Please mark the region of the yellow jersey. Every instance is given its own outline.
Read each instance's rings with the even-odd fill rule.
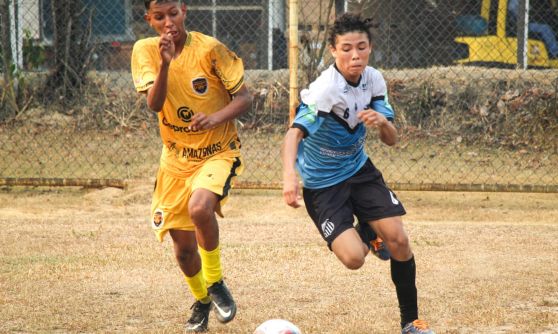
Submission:
[[[189,31],[182,53],[170,62],[167,87],[167,95],[161,111],[157,113],[160,133],[163,144],[163,151],[161,157],[161,167],[177,177],[187,177],[205,161],[215,156],[240,157],[240,142],[234,120],[229,121],[209,130],[192,131],[189,126],[193,115],[199,113],[212,114],[226,106],[231,100],[231,95],[236,93],[244,83],[244,69],[242,60],[234,53],[216,39],[198,32]],[[152,86],[160,68],[159,37],[150,37],[138,41],[134,44],[131,61],[131,69],[135,87],[138,92],[145,92]]]

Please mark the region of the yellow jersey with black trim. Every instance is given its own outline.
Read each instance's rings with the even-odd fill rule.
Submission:
[[[240,156],[240,142],[234,120],[228,121],[211,130],[191,131],[190,126],[192,117],[197,113],[211,114],[220,110],[230,102],[232,97],[244,84],[244,68],[242,60],[233,52],[216,39],[198,32],[188,32],[187,39],[180,55],[171,61],[169,69],[166,98],[161,111],[157,113],[161,138],[164,143],[160,166],[176,176],[187,175],[201,163],[215,156],[223,154],[229,157]],[[161,59],[158,46],[159,37],[150,37],[138,41],[134,44],[131,61],[131,69],[135,87],[138,92],[145,92],[152,86],[160,68]]]

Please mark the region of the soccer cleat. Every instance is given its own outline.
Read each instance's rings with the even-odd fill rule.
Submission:
[[[412,322],[406,324],[403,328],[401,332],[403,334],[436,334],[429,327],[426,321],[420,320],[417,319]]]
[[[226,323],[230,321],[235,317],[236,311],[236,305],[228,289],[223,280],[215,283],[208,287],[208,291],[212,299],[212,303],[214,307],[214,312],[216,316],[218,321],[222,323]]]
[[[380,259],[384,261],[386,261],[390,259],[391,255],[390,253],[385,246],[383,240],[379,237],[378,237],[370,242],[371,247],[370,247],[372,254],[373,254]]]
[[[368,247],[373,255],[384,261],[390,260],[391,255],[381,238],[377,236],[377,235],[368,224],[362,224],[358,223],[354,226],[356,230],[363,241]]]
[[[204,304],[200,301],[196,301],[191,307],[192,311],[192,315],[185,325],[185,332],[197,333],[202,332],[207,332],[208,326],[209,312],[211,308],[211,303]]]

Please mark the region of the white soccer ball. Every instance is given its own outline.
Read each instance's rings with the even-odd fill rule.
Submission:
[[[302,334],[299,328],[292,323],[286,320],[282,319],[271,319],[264,322],[258,326],[254,332],[254,334]]]

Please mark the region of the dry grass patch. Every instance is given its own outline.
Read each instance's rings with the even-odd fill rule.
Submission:
[[[92,332],[179,333],[193,303],[173,258],[170,240],[158,244],[148,226],[148,212],[152,184],[133,186],[126,190],[36,189],[4,189],[0,194],[0,221],[3,227],[0,237],[0,332],[14,333],[25,332]],[[417,260],[420,314],[431,323],[438,333],[558,333],[558,266],[556,247],[558,236],[558,194],[525,194],[400,192],[409,213],[405,219]],[[284,206],[279,192],[236,190],[225,208],[226,219],[221,219],[223,258],[227,281],[239,305],[238,317],[227,326],[210,319],[211,333],[251,333],[258,324],[269,318],[287,318],[307,333],[397,333],[398,313],[394,291],[389,275],[389,264],[370,257],[364,268],[357,271],[346,270],[325,247],[303,209],[295,210]]]

